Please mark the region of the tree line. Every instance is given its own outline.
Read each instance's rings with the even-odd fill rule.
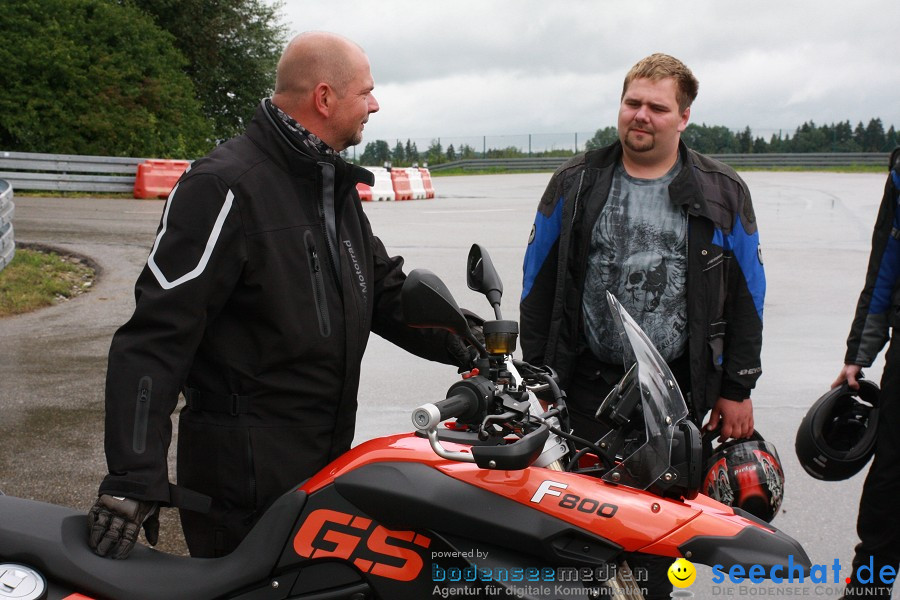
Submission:
[[[114,156],[194,158],[207,152],[218,142],[240,133],[261,99],[270,93],[275,67],[286,40],[286,30],[280,23],[280,5],[261,0],[3,0],[0,4],[0,31],[4,32],[0,54],[0,150]]]
[[[774,134],[768,139],[754,136],[749,126],[737,133],[723,126],[689,124],[681,136],[688,147],[705,154],[795,153],[826,152],[888,152],[900,144],[900,140],[893,124],[886,131],[881,118],[872,118],[866,126],[861,121],[854,128],[849,121],[818,126],[811,120],[796,128],[793,134]],[[425,163],[438,164],[472,158],[519,158],[575,155],[576,151],[559,149],[529,153],[515,146],[477,150],[467,144],[442,146],[440,139],[433,139],[427,149],[420,153],[415,144],[408,139],[404,145],[399,140],[393,148],[385,141],[379,140],[367,143],[359,159],[360,165],[381,166],[386,163],[402,167]],[[617,128],[610,126],[597,130],[593,137],[586,142],[585,149],[590,150],[611,144],[618,140]]]
[[[489,148],[485,151],[477,150],[469,144],[455,145],[451,143],[445,148],[439,139],[433,139],[426,150],[419,152],[416,143],[407,139],[405,144],[398,140],[393,148],[383,139],[367,143],[358,161],[363,166],[383,166],[389,162],[391,166],[408,167],[413,165],[438,164],[459,160],[479,158],[518,158],[530,156],[568,156],[574,153],[569,150],[557,150],[527,153],[514,146],[499,148]]]
[[[762,137],[754,137],[750,127],[737,132],[732,131],[726,127],[690,124],[682,134],[682,138],[689,147],[704,154],[751,153],[798,153],[821,152],[888,152],[900,143],[893,124],[886,131],[881,118],[872,118],[866,126],[861,121],[854,127],[848,121],[827,125],[817,125],[811,120],[797,127],[793,134],[774,134],[767,140]],[[587,149],[598,148],[613,142],[618,138],[615,126],[597,130],[593,138],[587,142]]]

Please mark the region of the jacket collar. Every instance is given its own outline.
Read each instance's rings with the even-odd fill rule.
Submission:
[[[695,153],[687,148],[683,141],[679,141],[678,151],[681,159],[681,168],[669,187],[671,201],[676,204],[687,207],[688,213],[695,216],[709,217],[707,202],[700,188],[695,171],[696,164]],[[617,141],[610,145],[587,153],[585,160],[587,168],[605,169],[613,167],[621,161],[623,152],[621,142]]]
[[[262,100],[246,130],[246,135],[283,170],[296,176],[305,177],[316,177],[317,163],[324,162],[333,164],[335,169],[335,178],[340,179],[349,178],[351,182],[374,185],[374,174],[361,167],[347,163],[336,153],[329,155],[316,153],[286,130],[286,126],[277,119],[266,107],[266,100]]]

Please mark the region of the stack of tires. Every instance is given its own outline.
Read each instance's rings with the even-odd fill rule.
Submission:
[[[15,251],[14,235],[12,222],[14,210],[13,197],[13,188],[7,181],[0,179],[0,271],[4,268],[12,261]]]

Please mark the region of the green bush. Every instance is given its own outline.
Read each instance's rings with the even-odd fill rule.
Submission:
[[[107,0],[6,0],[0,3],[0,29],[4,36],[0,51],[0,143],[2,150],[95,155],[195,158],[212,148],[212,130],[197,101],[193,84],[182,69],[186,60],[174,47],[174,37],[156,26],[153,19],[129,3],[120,3]]]

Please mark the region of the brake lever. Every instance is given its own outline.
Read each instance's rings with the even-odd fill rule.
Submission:
[[[503,413],[486,416],[482,422],[482,430],[487,430],[488,427],[496,423],[502,426],[502,424],[515,418],[521,414],[520,412],[508,411]]]

